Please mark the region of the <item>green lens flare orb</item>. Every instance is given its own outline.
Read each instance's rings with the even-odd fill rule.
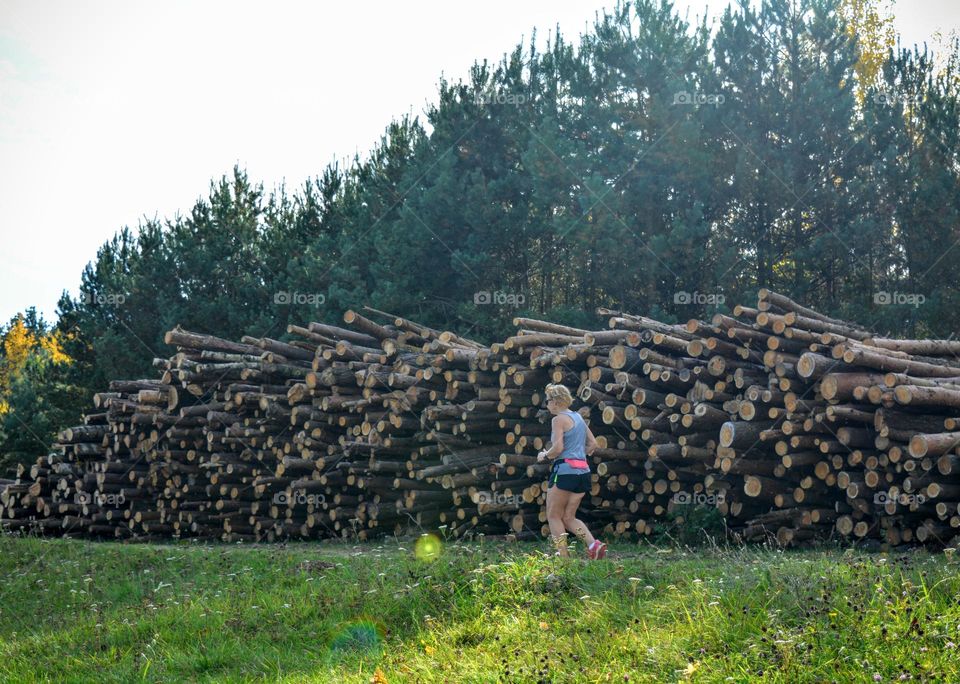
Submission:
[[[442,544],[441,540],[434,534],[424,534],[416,541],[414,551],[415,557],[419,560],[428,561],[432,561],[439,557],[441,552]]]

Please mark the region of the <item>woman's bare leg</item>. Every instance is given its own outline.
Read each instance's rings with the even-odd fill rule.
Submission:
[[[558,551],[560,556],[565,557],[569,556],[567,545],[567,536],[563,520],[564,513],[571,493],[560,489],[555,485],[547,489],[546,504],[546,514],[552,540]]]
[[[578,537],[585,545],[588,549],[594,543],[595,539],[585,524],[580,520],[576,518],[576,512],[585,494],[582,493],[578,494],[570,493],[565,505],[562,516],[562,522],[565,528]]]

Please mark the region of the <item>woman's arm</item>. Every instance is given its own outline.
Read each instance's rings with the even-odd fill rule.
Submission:
[[[598,448],[598,444],[591,430],[587,426],[585,448],[585,452],[588,456],[592,455],[594,451]]]
[[[562,416],[553,416],[551,427],[551,447],[540,452],[537,457],[538,463],[545,460],[555,458],[563,452],[564,444],[563,433]]]

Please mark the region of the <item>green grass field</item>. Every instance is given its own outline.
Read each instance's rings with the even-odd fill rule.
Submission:
[[[159,546],[3,537],[0,541],[0,681],[132,682],[255,681],[310,682],[741,682],[960,681],[960,562],[949,553],[885,554],[833,549],[787,552],[756,548],[687,550],[617,543],[604,561],[565,560],[549,556],[547,544],[447,543],[417,550],[415,540],[356,545],[322,543],[281,546],[204,545],[186,542]]]

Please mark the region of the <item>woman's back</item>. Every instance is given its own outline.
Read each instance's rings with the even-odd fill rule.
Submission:
[[[563,451],[557,459],[557,474],[578,474],[590,472],[585,450],[587,427],[581,415],[568,409],[558,414],[566,416],[573,422],[573,426],[563,433]]]

